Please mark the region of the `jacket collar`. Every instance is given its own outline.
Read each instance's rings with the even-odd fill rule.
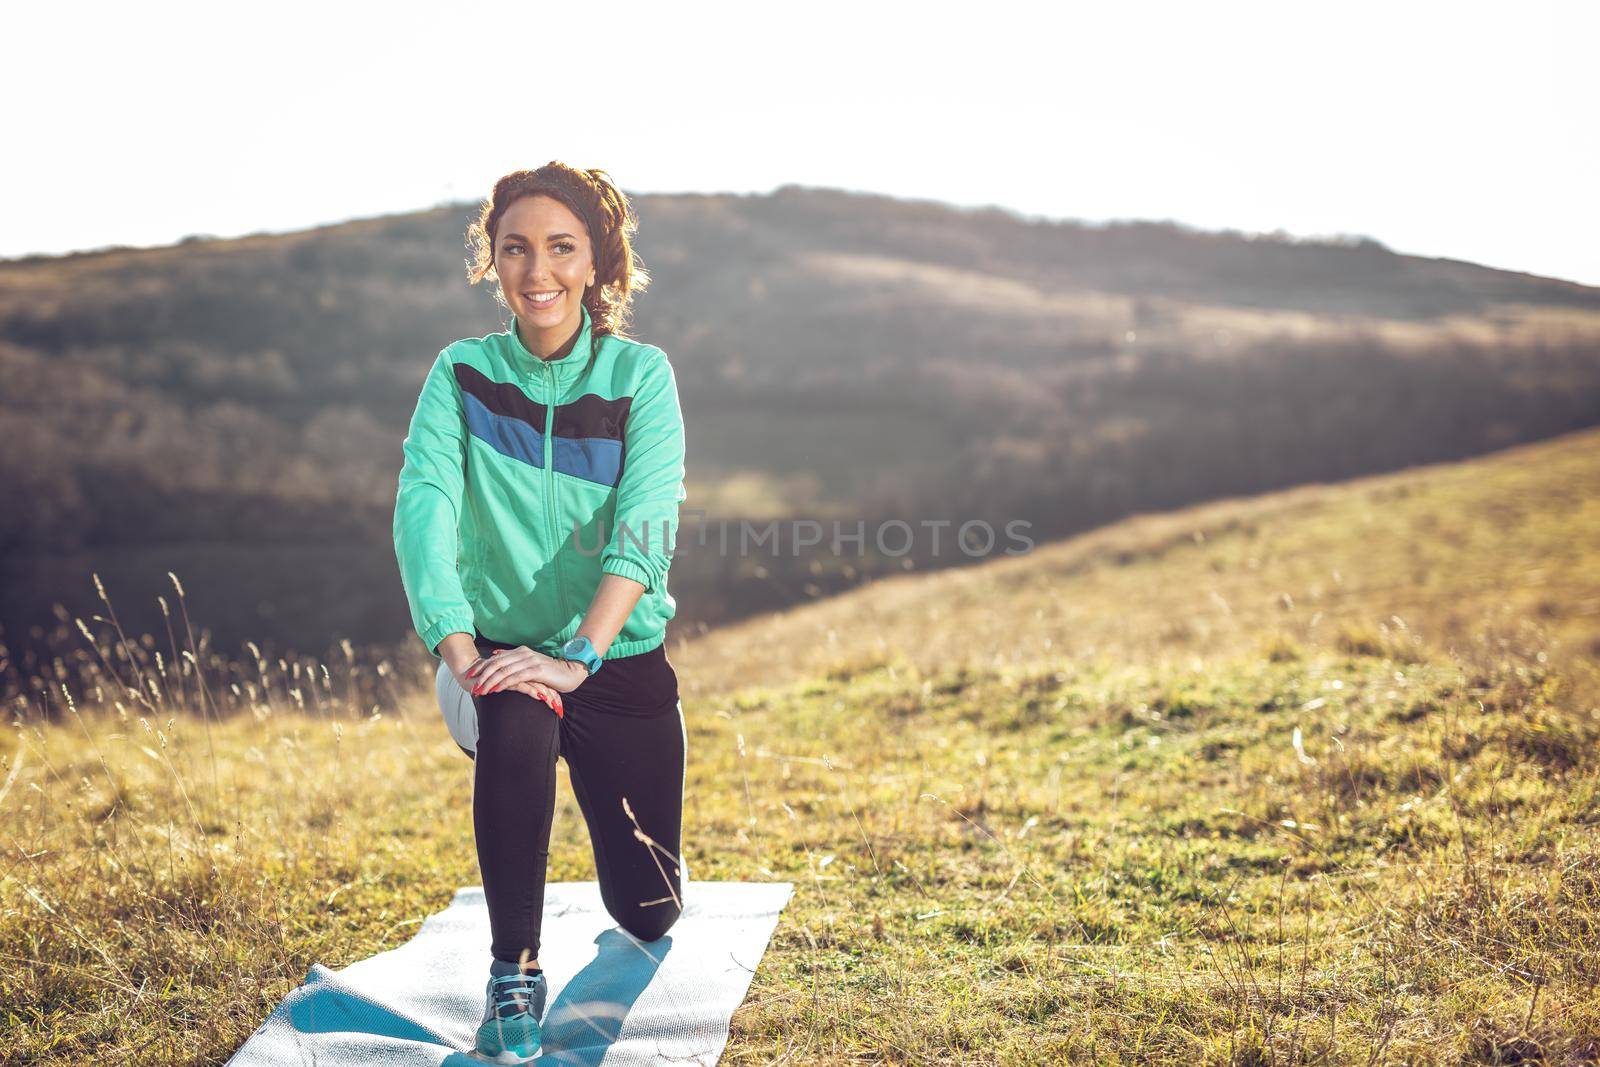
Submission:
[[[507,332],[514,358],[530,374],[543,373],[538,369],[541,362],[549,365],[556,381],[564,381],[579,375],[588,363],[591,354],[592,334],[592,325],[590,313],[585,305],[580,304],[581,325],[576,339],[570,351],[562,358],[551,360],[542,360],[528,350],[521,340],[517,330],[517,317],[513,311]]]

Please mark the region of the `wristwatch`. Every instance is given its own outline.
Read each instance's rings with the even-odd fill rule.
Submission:
[[[579,662],[585,667],[588,674],[592,676],[604,663],[587,635],[577,635],[560,647],[560,658]]]

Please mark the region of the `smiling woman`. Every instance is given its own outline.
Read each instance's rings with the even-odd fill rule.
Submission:
[[[660,349],[624,336],[631,297],[649,282],[630,245],[637,224],[627,200],[605,173],[556,163],[502,177],[469,231],[471,283],[492,279],[513,320],[503,332],[456,341],[442,350],[427,377],[405,443],[394,521],[395,551],[417,634],[440,659],[438,689],[450,733],[474,761],[473,824],[490,925],[492,962],[476,1050],[500,1062],[517,1062],[539,1051],[546,985],[538,954],[558,758],[564,758],[591,839],[602,898],[618,924],[642,941],[660,939],[681,914],[686,868],[679,855],[687,742],[676,674],[665,652],[665,629],[677,606],[667,588],[679,506],[686,496],[683,422],[672,364]],[[475,723],[462,722],[469,693]]]
[[[625,334],[632,297],[649,286],[650,277],[631,249],[638,222],[626,198],[603,170],[580,171],[555,161],[535,171],[518,171],[501,178],[467,234],[474,256],[468,275],[473,284],[492,278],[499,282],[499,298],[530,331],[559,343],[575,336],[579,303],[588,307],[595,323],[595,336]],[[523,343],[546,359],[554,348],[535,348],[524,335]]]

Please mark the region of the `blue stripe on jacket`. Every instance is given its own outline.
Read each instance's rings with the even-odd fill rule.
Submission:
[[[500,453],[542,469],[544,434],[521,419],[491,412],[475,394],[463,395],[468,431]],[[554,440],[553,458],[555,471],[607,486],[615,486],[619,480],[622,454],[622,441],[606,438],[588,438],[570,439],[558,436]]]

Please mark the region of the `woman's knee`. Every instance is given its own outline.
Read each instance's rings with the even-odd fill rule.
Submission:
[[[670,899],[663,902],[650,904],[636,908],[633,914],[624,918],[614,917],[625,930],[640,941],[649,942],[660,939],[675,925],[681,915],[681,907]]]
[[[474,697],[478,718],[478,733],[477,756],[486,761],[515,761],[525,766],[538,755],[549,751],[552,733],[557,729],[557,720],[543,702],[521,692],[504,692]]]

